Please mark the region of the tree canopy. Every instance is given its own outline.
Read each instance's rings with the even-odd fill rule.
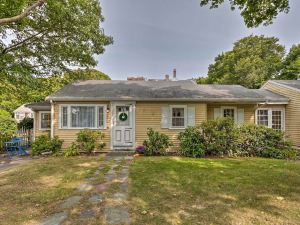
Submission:
[[[17,0],[13,1],[9,0],[2,0],[0,6],[0,18],[11,18],[20,14],[37,2],[41,3],[32,9],[30,12],[20,19],[12,22],[4,22],[0,27],[0,78],[8,77],[9,78],[13,77],[27,79],[38,76],[47,76],[55,74],[61,74],[71,67],[77,67],[86,68],[96,66],[97,62],[93,56],[104,52],[104,47],[112,43],[112,38],[105,35],[101,25],[104,19],[101,13],[101,8],[98,0],[70,0],[66,1],[48,0]]]
[[[11,79],[7,79],[1,80],[0,87],[0,108],[5,110],[11,112],[19,106],[25,103],[43,101],[45,97],[55,92],[61,88],[65,85],[73,82],[77,80],[91,80],[89,79],[98,80],[108,80],[111,78],[100,71],[93,69],[77,69],[79,70],[69,71],[61,75],[55,75],[47,77],[42,77],[31,79],[27,82],[22,82],[22,79],[15,79],[12,83]]]
[[[215,58],[215,62],[209,66],[208,74],[207,78],[202,78],[198,81],[199,83],[234,84],[239,84],[249,88],[259,88],[262,84],[268,80],[279,76],[283,65],[282,64],[285,52],[284,46],[280,45],[277,38],[273,37],[257,36],[251,35],[240,40],[235,43],[233,49],[227,52],[222,53]]]
[[[241,16],[242,16],[247,27],[256,27],[262,24],[266,25],[271,24],[274,18],[276,18],[279,13],[284,12],[286,13],[289,12],[289,0],[251,0],[253,1],[245,0],[228,0],[231,6],[231,10],[239,9],[241,12]],[[209,5],[211,9],[212,8],[217,8],[226,1],[224,0],[200,0],[200,5],[203,6]]]
[[[295,79],[299,78],[300,74],[300,44],[296,45],[293,45],[286,57],[283,63],[283,69],[280,76],[279,75],[279,79]]]

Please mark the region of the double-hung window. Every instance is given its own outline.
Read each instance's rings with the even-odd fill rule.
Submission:
[[[39,129],[42,130],[50,130],[51,128],[51,112],[49,111],[40,111],[39,114]]]
[[[95,129],[104,129],[105,127],[106,115],[106,105],[85,105],[81,104],[83,105],[61,105],[60,108],[60,128],[69,129],[82,129],[86,128]]]
[[[187,107],[185,106],[172,106],[170,107],[171,117],[171,128],[184,128],[186,127],[187,119]]]
[[[266,108],[256,109],[256,124],[261,125],[263,125],[267,127],[272,128],[276,130],[284,130],[284,109],[278,109]]]
[[[221,107],[221,117],[226,118],[230,118],[235,122],[237,122],[237,108],[235,107],[228,106],[225,106]]]

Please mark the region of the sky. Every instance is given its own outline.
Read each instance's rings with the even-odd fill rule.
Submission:
[[[102,25],[106,35],[113,36],[114,44],[106,47],[105,54],[95,57],[99,62],[97,68],[115,80],[123,80],[130,76],[143,76],[149,78],[163,78],[165,74],[172,75],[172,70],[177,68],[177,79],[189,79],[201,76],[206,76],[209,64],[213,63],[216,56],[221,53],[232,49],[233,43],[242,38],[252,34],[278,37],[282,45],[286,46],[287,52],[293,44],[300,43],[300,0],[290,0],[291,11],[287,14],[281,13],[274,21],[272,25],[252,29],[248,29],[238,11],[231,11],[228,2],[219,8],[211,10],[207,7],[200,7],[200,0],[100,0],[105,21]]]

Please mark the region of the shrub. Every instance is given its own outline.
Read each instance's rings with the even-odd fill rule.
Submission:
[[[77,135],[77,138],[78,148],[80,151],[84,151],[90,154],[92,152],[96,149],[96,147],[100,148],[104,148],[105,144],[106,143],[101,142],[97,147],[97,141],[102,141],[103,137],[104,139],[104,134],[98,131],[88,130],[90,129],[83,129],[85,130],[81,130]]]
[[[284,132],[261,126],[252,124],[250,125],[244,125],[238,128],[237,129],[237,136],[236,145],[237,155],[244,156],[259,156],[266,157],[266,151],[270,153],[277,149],[281,152],[286,150],[291,149],[291,143],[284,140]],[[277,153],[280,154],[282,153]]]
[[[168,136],[166,135],[153,130],[152,128],[148,128],[147,137],[148,135],[148,140],[145,140],[143,144],[145,147],[145,154],[148,155],[165,155],[166,153],[167,148],[169,148],[172,144],[170,141]]]
[[[64,150],[63,155],[66,157],[75,156],[80,155],[78,148],[78,146],[73,142],[71,146],[70,146],[66,149]]]
[[[41,154],[46,152],[55,153],[59,152],[61,149],[61,148],[63,141],[59,139],[57,138],[59,137],[55,137],[52,139],[48,136],[50,135],[40,135],[42,136],[38,136],[32,144],[32,155],[41,155]]]
[[[8,116],[3,113],[0,116],[0,151],[3,146],[3,142],[9,141],[13,136],[17,130],[17,124],[16,120]]]
[[[280,148],[280,149],[272,147],[267,147],[267,148],[263,150],[261,156],[267,158],[285,159],[296,159],[297,157],[297,150],[290,148]]]
[[[24,129],[28,130],[33,129],[33,118],[31,118],[25,117],[23,120],[18,123],[18,129],[24,128]]]
[[[234,146],[235,140],[235,126],[233,120],[229,118],[218,118],[220,119],[206,121],[201,124],[200,127],[202,131],[204,148],[205,150],[205,155],[215,156],[232,155],[233,153]]]
[[[180,142],[180,147],[178,153],[183,156],[190,157],[196,157],[194,158],[202,157],[205,155],[205,151],[204,140],[200,127],[189,127],[179,134],[178,139]]]

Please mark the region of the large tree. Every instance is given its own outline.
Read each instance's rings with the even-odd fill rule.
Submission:
[[[273,19],[281,12],[287,13],[289,10],[289,0],[228,0],[231,6],[231,9],[234,10],[237,8],[241,11],[241,15],[244,19],[245,23],[247,27],[256,27],[262,24],[266,25],[271,24]],[[226,1],[224,0],[200,0],[201,7],[209,4],[210,8],[217,8]]]
[[[94,57],[95,54],[103,54],[105,46],[112,43],[112,38],[105,35],[101,25],[104,19],[101,13],[101,8],[98,0],[64,0],[60,1],[56,0],[1,0],[0,9],[0,50],[0,74],[1,78],[22,77],[27,77],[31,78],[41,75],[61,74],[68,69],[75,66],[83,68],[94,67],[97,63]]]
[[[298,45],[293,45],[289,52],[285,58],[283,63],[284,65],[284,67],[279,78],[280,79],[285,79],[289,80],[291,79],[295,79],[299,78],[300,74],[300,44],[296,44]]]
[[[252,35],[235,42],[232,50],[221,54],[216,57],[214,63],[209,66],[208,76],[206,80],[201,80],[201,82],[221,84],[239,84],[249,88],[258,88],[265,82],[270,79],[278,77],[282,68],[282,62],[285,52],[284,46],[280,45],[277,38],[273,37],[257,36]]]
[[[47,77],[42,77],[30,79],[25,82],[23,78],[5,79],[1,80],[0,85],[0,110],[3,109],[7,111],[11,112],[19,106],[25,103],[43,101],[45,97],[57,91],[64,86],[77,80],[108,80],[111,78],[100,71],[93,69],[87,69],[85,70],[79,69],[66,72],[62,75],[54,75]]]

